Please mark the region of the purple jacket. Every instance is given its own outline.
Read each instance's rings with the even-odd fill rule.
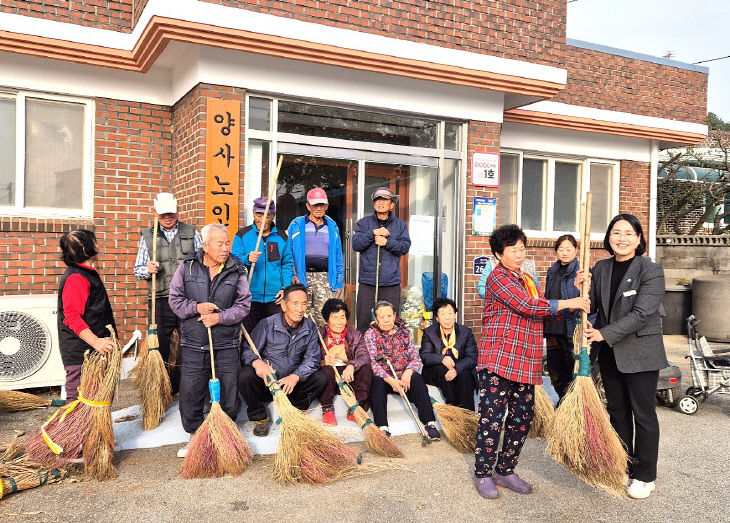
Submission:
[[[370,365],[370,356],[363,337],[362,333],[353,328],[348,327],[345,338],[345,349],[348,359],[348,364],[353,365],[355,372],[365,365]],[[323,340],[327,341],[327,334],[324,326],[319,329]],[[322,349],[322,359],[325,356],[324,349]]]
[[[238,348],[240,324],[250,310],[251,299],[245,267],[235,256],[230,255],[219,273],[211,280],[208,268],[202,263],[203,251],[199,250],[196,254],[188,256],[177,269],[170,284],[169,303],[172,310],[181,320],[181,346],[207,351],[209,345],[207,331],[202,322],[198,321],[199,315],[196,308],[198,303],[209,302],[213,303],[220,309],[219,316],[220,323],[211,328],[214,349]]]
[[[379,378],[393,377],[387,363],[377,361],[378,357],[382,355],[388,358],[397,374],[397,379],[401,378],[406,369],[410,369],[414,372],[419,372],[422,366],[422,362],[418,351],[413,344],[409,332],[402,319],[396,318],[396,332],[391,335],[381,331],[375,323],[367,330],[364,336],[365,342],[370,358],[373,374]]]

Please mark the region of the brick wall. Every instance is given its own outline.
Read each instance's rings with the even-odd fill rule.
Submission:
[[[147,4],[148,0],[132,0],[132,14],[131,27],[134,28],[139,20],[142,13]]]
[[[0,12],[15,14],[51,20],[124,32],[132,32],[132,0],[109,1],[99,0],[28,0],[24,1],[9,0],[0,2]],[[135,5],[141,4],[143,6],[147,0],[134,0]]]
[[[623,160],[620,165],[621,170],[619,196],[619,213],[627,213],[635,215],[639,220],[646,235],[649,233],[649,206],[650,184],[650,163],[629,161]]]
[[[567,45],[563,66],[568,69],[568,80],[566,88],[555,97],[553,101],[581,106],[698,123],[704,123],[707,112],[707,74]]]

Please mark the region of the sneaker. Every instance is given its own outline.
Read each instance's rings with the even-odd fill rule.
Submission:
[[[177,457],[180,458],[184,458],[187,456],[190,445],[190,441],[184,447],[180,448],[177,452]]]
[[[379,428],[387,437],[391,437],[391,434],[388,426],[380,426]]]
[[[258,420],[254,421],[254,427],[253,432],[254,436],[260,437],[264,437],[268,435],[270,430],[270,421],[268,417],[262,420]]]
[[[632,498],[637,499],[643,499],[648,497],[655,489],[655,482],[645,482],[635,479],[633,479],[631,483],[627,489],[627,495]]]
[[[322,421],[324,424],[333,426],[337,425],[336,416],[335,418],[334,410],[323,410]]]
[[[430,441],[438,441],[442,438],[439,432],[434,423],[430,423],[426,425],[425,429],[427,434]]]
[[[356,422],[356,420],[353,412],[349,411],[348,412],[346,417],[348,421]]]
[[[521,494],[528,494],[532,493],[532,486],[527,482],[522,479],[516,474],[500,475],[495,473],[494,478],[494,483],[499,486],[507,488]]]
[[[500,494],[492,478],[490,477],[474,477],[474,483],[477,490],[480,496],[486,499],[494,499],[499,498]]]

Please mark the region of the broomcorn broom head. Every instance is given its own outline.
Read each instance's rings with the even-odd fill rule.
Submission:
[[[431,397],[434,411],[438,417],[445,434],[450,443],[460,452],[465,453],[473,453],[475,449],[476,438],[478,427],[479,415],[475,412],[460,407],[437,402]]]
[[[132,371],[133,386],[140,391],[143,426],[144,430],[154,430],[163,418],[165,413],[172,403],[172,391],[169,376],[163,359],[158,349],[157,326],[153,323],[148,331],[148,335],[143,343],[138,363]]]
[[[384,434],[373,422],[361,407],[357,406],[353,412],[356,423],[362,428],[365,438],[366,448],[372,452],[390,458],[403,457],[403,453],[391,438]]]
[[[182,466],[182,471],[184,479],[220,477],[227,473],[236,476],[241,474],[253,458],[253,452],[236,425],[220,406],[220,382],[216,380],[209,380],[209,386],[211,397],[211,408],[208,415],[191,439],[189,449]]]
[[[528,436],[530,438],[545,438],[549,437],[551,431],[555,420],[555,409],[551,400],[541,385],[536,385],[534,395],[534,410],[533,419]]]
[[[6,412],[30,410],[40,408],[46,408],[50,406],[59,406],[63,404],[63,400],[48,400],[32,394],[18,391],[0,391],[0,412]]]
[[[22,446],[14,441],[0,458],[0,499],[10,494],[32,488],[59,481],[66,476],[66,469],[47,469],[30,461],[27,456],[22,455],[24,451]]]

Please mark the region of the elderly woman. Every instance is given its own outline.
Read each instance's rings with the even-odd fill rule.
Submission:
[[[655,488],[659,440],[659,427],[655,409],[655,397],[659,371],[668,365],[663,343],[661,318],[659,312],[665,289],[663,269],[643,255],[647,247],[641,225],[635,215],[619,214],[610,222],[604,238],[604,247],[613,257],[596,262],[593,268],[590,297],[595,316],[594,322],[586,330],[588,341],[592,343],[593,357],[596,353],[605,392],[611,424],[627,448],[630,458],[628,466],[631,481],[626,493],[633,498],[647,498]]]
[[[60,239],[62,258],[67,267],[59,282],[58,321],[59,347],[66,375],[65,389],[67,403],[77,400],[84,354],[87,350],[95,350],[104,354],[115,348],[106,325],[111,325],[116,328],[109,298],[100,276],[93,266],[98,258],[98,245],[94,232],[84,229],[68,231]]]
[[[386,435],[390,436],[387,417],[387,394],[398,393],[399,386],[404,389],[407,399],[415,404],[420,421],[424,424],[428,437],[433,441],[440,440],[440,435],[435,425],[435,417],[426,384],[422,376],[418,372],[421,366],[421,360],[402,319],[398,318],[394,307],[389,301],[378,301],[374,307],[376,321],[365,333],[365,341],[370,357],[372,370],[374,374],[371,387],[371,406],[375,423]],[[395,377],[386,362],[380,360],[381,356],[388,360],[395,371]]]
[[[473,333],[470,328],[456,322],[457,305],[453,300],[446,298],[436,298],[433,306],[436,322],[424,330],[420,353],[424,365],[422,372],[426,383],[437,386],[443,394],[447,404],[457,406],[474,411],[475,372],[477,355],[477,346]]]
[[[322,360],[321,367],[327,377],[327,383],[319,398],[322,406],[323,416],[323,423],[330,425],[336,425],[333,402],[338,386],[335,377],[334,367],[336,366],[344,382],[349,383],[359,404],[366,411],[368,410],[372,373],[369,354],[362,335],[358,330],[347,327],[350,313],[344,301],[332,298],[325,301],[321,313],[326,324],[320,328],[320,333],[327,347],[327,352],[322,347]],[[347,420],[355,421],[353,413],[348,411]]]
[[[572,380],[574,367],[573,336],[576,324],[576,314],[566,310],[559,319],[546,319],[544,323],[544,335],[546,339],[547,351],[546,365],[553,387],[561,400],[566,393]],[[557,260],[547,271],[545,297],[549,299],[569,299],[579,296],[580,292],[574,283],[579,267],[579,263],[577,259],[578,245],[577,241],[570,233],[559,237],[554,244]]]
[[[525,259],[527,238],[518,225],[502,225],[490,236],[490,246],[499,263],[487,278],[483,324],[483,333],[478,352],[479,421],[475,454],[475,486],[482,497],[490,499],[499,497],[497,484],[522,494],[532,493],[532,486],[514,473],[522,447],[529,431],[533,416],[534,400],[534,386],[541,382],[543,318],[555,315],[563,309],[589,309],[589,300],[580,297],[567,300],[549,300],[542,296],[531,277],[520,270]],[[498,444],[503,431],[503,449],[498,453]]]

